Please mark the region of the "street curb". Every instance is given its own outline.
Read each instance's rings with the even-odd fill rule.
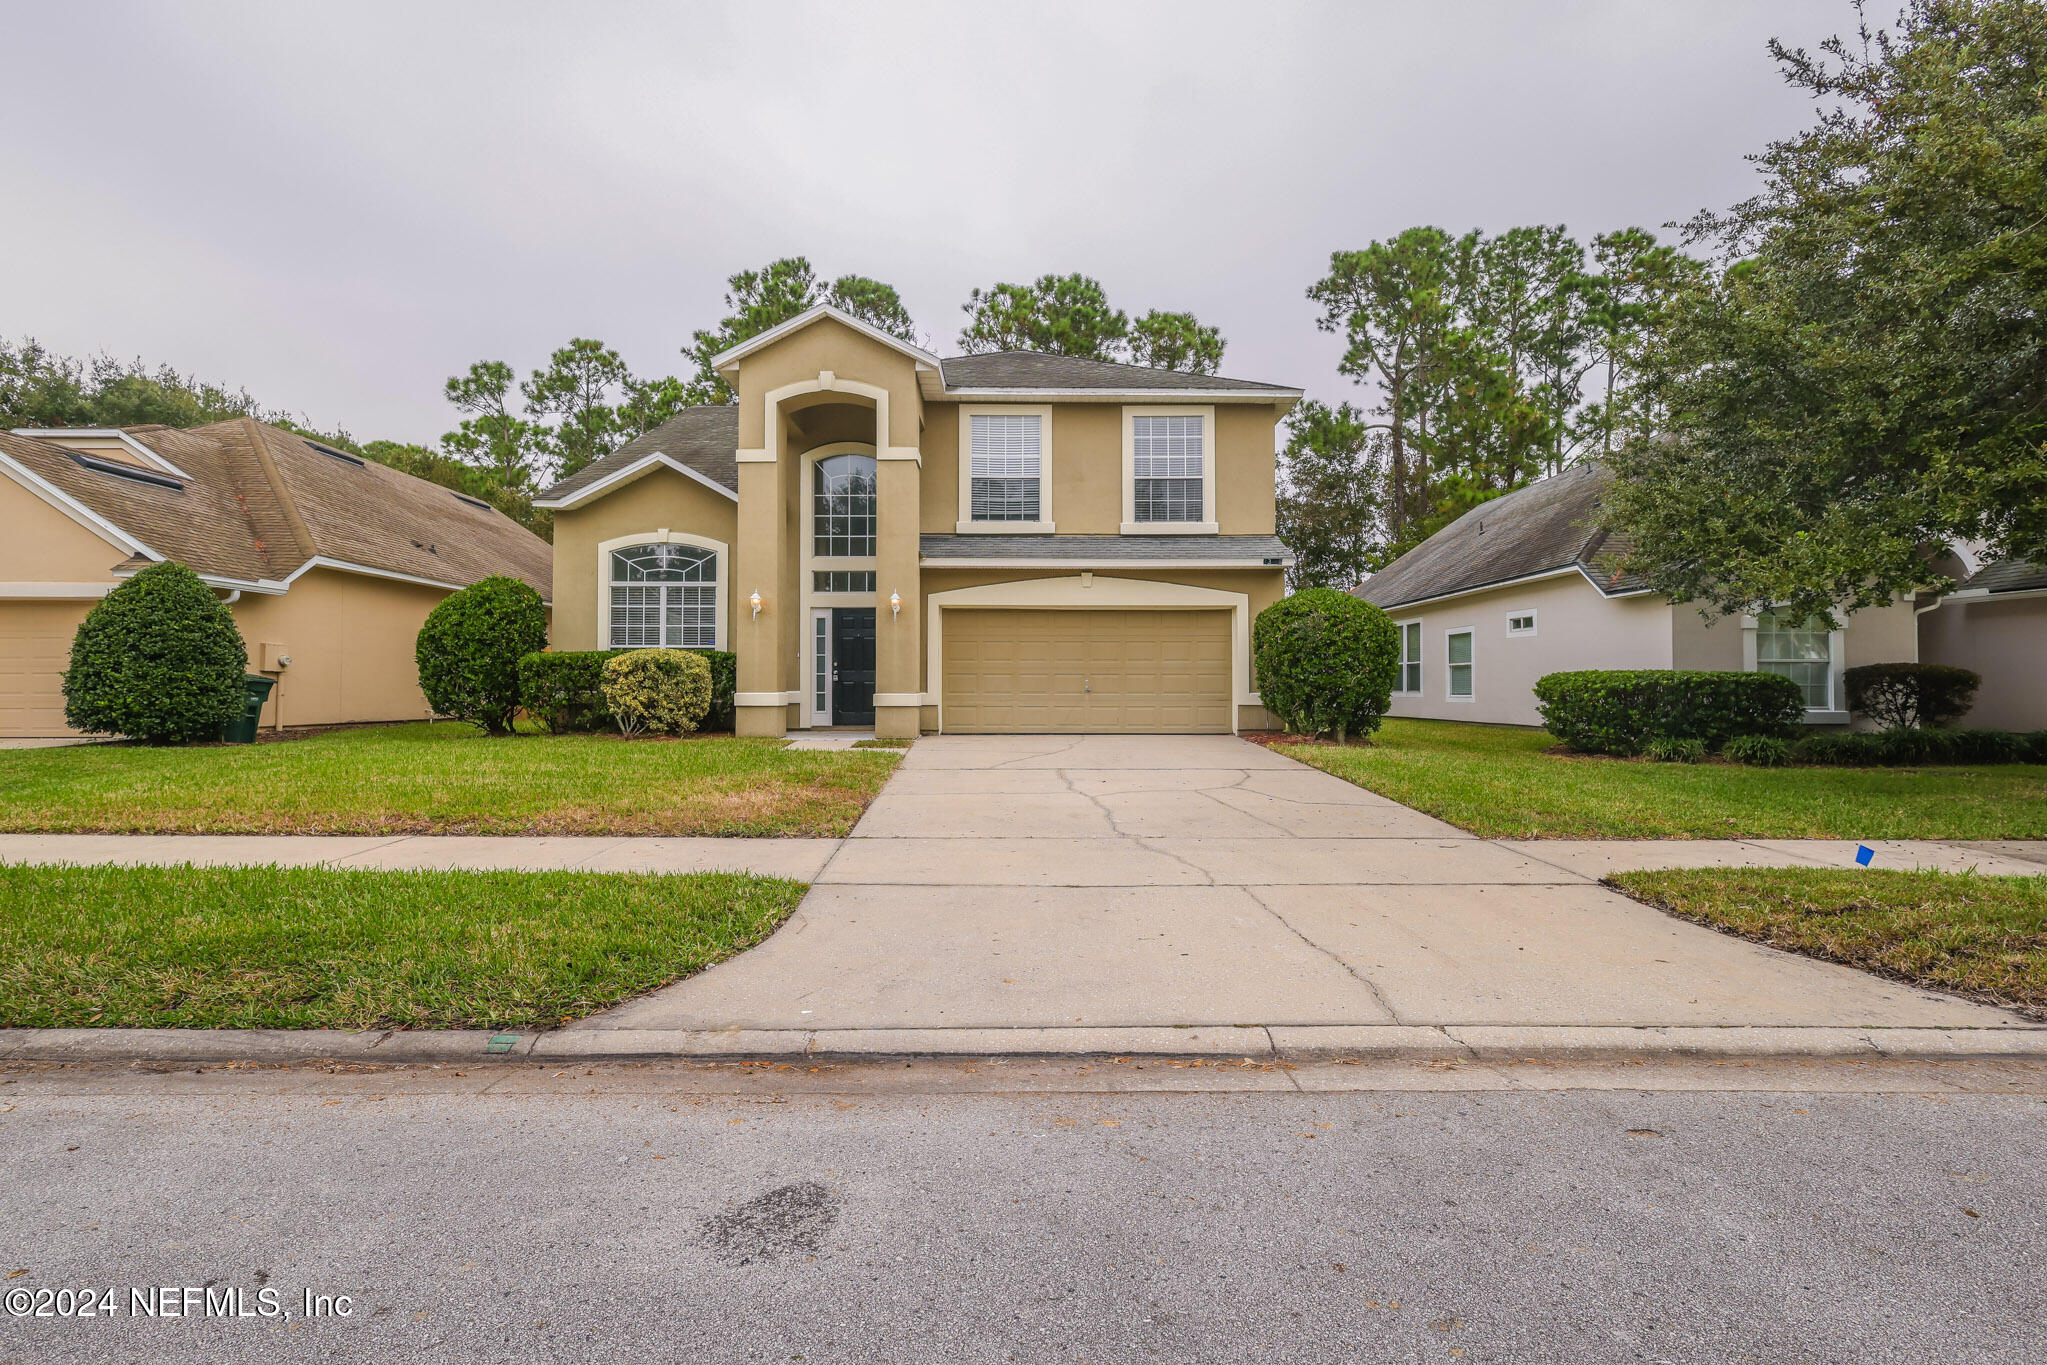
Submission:
[[[1928,1060],[2047,1059],[2047,1027],[1969,1029],[1798,1027],[1406,1026],[1271,1026],[702,1031],[567,1029],[552,1032],[100,1029],[0,1029],[0,1063],[199,1064],[254,1063],[443,1063],[698,1060],[868,1060],[909,1057],[1181,1057],[1259,1061],[1396,1060],[1544,1061],[1696,1059],[1862,1059]]]

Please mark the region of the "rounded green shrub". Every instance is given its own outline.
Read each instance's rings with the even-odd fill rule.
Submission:
[[[1390,618],[1379,608],[1337,589],[1310,588],[1292,594],[1262,611],[1254,623],[1253,640],[1256,669],[1263,705],[1290,731],[1312,735],[1333,733],[1339,740],[1376,731],[1388,710],[1398,666],[1398,636]]]
[[[67,723],[80,731],[126,735],[154,743],[217,739],[222,726],[243,713],[247,651],[229,610],[189,567],[173,562],[161,562],[138,571],[94,606],[76,632],[63,684]]]
[[[694,731],[712,708],[712,674],[709,662],[699,652],[676,649],[646,649],[624,652],[604,662],[603,703],[624,734],[685,734]]]
[[[434,712],[478,725],[491,735],[509,734],[520,702],[519,663],[522,658],[545,648],[548,612],[539,594],[521,579],[495,575],[450,595],[430,612],[417,638],[416,651],[420,686]]]
[[[541,720],[551,732],[559,734],[605,728],[611,723],[602,698],[603,665],[624,650],[537,652],[523,656],[518,665],[520,706],[531,716]]]
[[[1711,751],[1738,735],[1755,734],[1788,738],[1797,732],[1803,713],[1803,693],[1796,683],[1778,674],[1762,672],[1660,670],[1586,670],[1546,674],[1533,686],[1545,727],[1571,748],[1587,753],[1638,754],[1653,739],[1698,739]]]
[[[1783,767],[1791,761],[1791,744],[1783,738],[1767,735],[1739,735],[1727,741],[1723,748],[1723,756],[1734,762],[1756,767]]]
[[[1882,663],[1852,667],[1842,674],[1849,710],[1865,715],[1885,729],[1941,727],[1961,718],[1970,710],[1982,677],[1965,668],[1929,663]]]

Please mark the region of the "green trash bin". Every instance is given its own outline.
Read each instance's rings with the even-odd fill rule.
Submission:
[[[255,674],[244,674],[245,706],[242,715],[223,728],[222,739],[229,743],[254,743],[263,707],[275,683],[275,679]]]

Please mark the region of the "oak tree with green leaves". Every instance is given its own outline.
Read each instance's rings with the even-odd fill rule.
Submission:
[[[1780,605],[1795,613],[1855,610],[1928,583],[1927,555],[1950,541],[1983,541],[1991,556],[2047,561],[2047,149],[2047,8],[2028,0],[1913,0],[1897,29],[1829,40],[1817,54],[1771,44],[1787,81],[1821,103],[1816,123],[1756,156],[1764,188],[1727,212],[1694,219],[1691,237],[1718,243],[1729,268],[1672,301],[1645,362],[1644,385],[1664,415],[1659,433],[1616,449],[1607,517],[1634,540],[1629,562],[1662,592],[1730,614]]]
[[[683,353],[696,364],[696,373],[680,391],[690,400],[682,405],[732,402],[734,394],[712,365],[712,358],[825,302],[889,334],[915,344],[919,333],[894,287],[860,275],[844,275],[828,283],[819,278],[807,258],[799,256],[776,260],[761,269],[742,271],[727,278],[726,315],[715,328],[697,330]]]

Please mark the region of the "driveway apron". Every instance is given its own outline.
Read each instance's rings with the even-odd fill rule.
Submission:
[[[941,736],[922,739],[821,873],[792,919],[764,945],[688,980],[585,1021],[578,1027],[696,1030],[1429,1025],[1996,1027],[2023,1022],[1997,1010],[1750,944],[1648,909],[1531,850],[1482,839],[1249,742],[1225,736]]]

